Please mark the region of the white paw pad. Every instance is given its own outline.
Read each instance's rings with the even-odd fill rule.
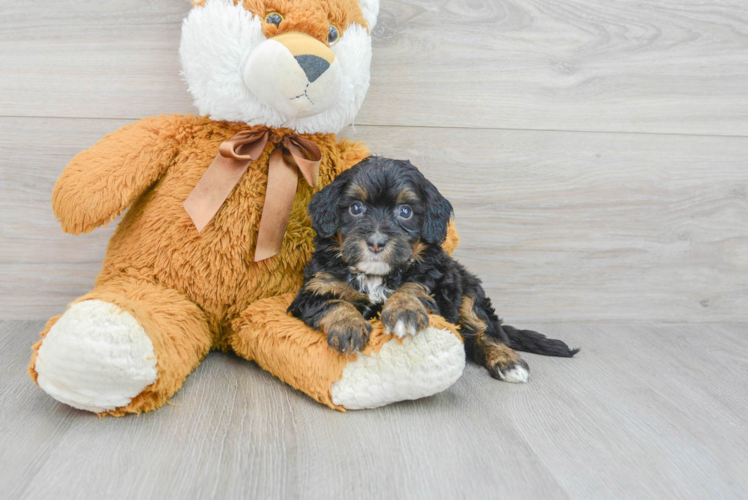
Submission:
[[[134,317],[112,304],[96,300],[88,300],[73,305],[49,331],[38,351],[35,367],[39,386],[56,400],[76,408],[99,413],[125,406],[136,396],[157,379],[156,358],[150,338]]]
[[[393,339],[383,345],[379,352],[368,355],[359,354],[356,360],[347,364],[343,371],[342,377],[332,385],[331,392],[333,403],[350,410],[380,407],[397,401],[412,400],[430,396],[443,391],[455,383],[462,373],[465,365],[465,353],[463,344],[457,336],[447,330],[428,328],[415,335],[405,337],[402,344]]]

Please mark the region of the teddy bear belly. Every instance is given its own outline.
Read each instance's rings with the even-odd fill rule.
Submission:
[[[180,203],[158,203],[151,198],[161,198],[154,193],[137,202],[126,215],[110,242],[103,268],[97,283],[125,276],[159,284],[178,291],[197,304],[210,316],[209,321],[214,324],[226,324],[254,302],[261,299],[299,290],[303,279],[303,267],[311,256],[313,233],[306,217],[301,217],[295,205],[282,253],[258,264],[253,259],[254,245],[262,207],[240,191],[230,197],[211,223],[199,234]]]

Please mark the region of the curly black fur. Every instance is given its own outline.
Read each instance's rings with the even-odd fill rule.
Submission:
[[[460,327],[468,358],[487,367],[493,376],[503,379],[509,371],[518,365],[527,366],[512,349],[553,356],[572,357],[578,350],[533,331],[516,329],[502,324],[477,278],[441,249],[452,214],[452,206],[426,178],[409,162],[372,156],[345,172],[315,196],[308,209],[316,232],[316,249],[307,268],[303,287],[289,308],[289,312],[313,327],[327,329],[331,318],[342,318],[352,324],[351,328],[337,326],[333,331],[326,331],[330,345],[343,352],[353,352],[365,345],[369,333],[361,328],[357,317],[351,316],[351,304],[366,321],[381,315],[384,325],[400,334],[407,330],[412,333],[423,327],[427,312],[438,314]]]

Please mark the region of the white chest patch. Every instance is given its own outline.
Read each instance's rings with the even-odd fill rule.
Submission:
[[[374,304],[384,303],[393,292],[393,291],[385,286],[384,278],[382,276],[372,275],[368,275],[361,273],[356,276],[356,284],[359,292],[368,295],[370,301]]]

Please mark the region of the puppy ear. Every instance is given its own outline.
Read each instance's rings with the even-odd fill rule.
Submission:
[[[438,190],[431,182],[423,177],[422,186],[422,191],[426,207],[422,232],[422,237],[425,242],[429,244],[441,244],[446,240],[448,225],[453,214],[453,208],[451,204]]]
[[[330,238],[337,232],[339,225],[338,205],[344,190],[347,185],[350,178],[350,169],[340,174],[334,181],[316,194],[311,201],[308,207],[308,213],[311,218],[313,228],[321,238]]]

